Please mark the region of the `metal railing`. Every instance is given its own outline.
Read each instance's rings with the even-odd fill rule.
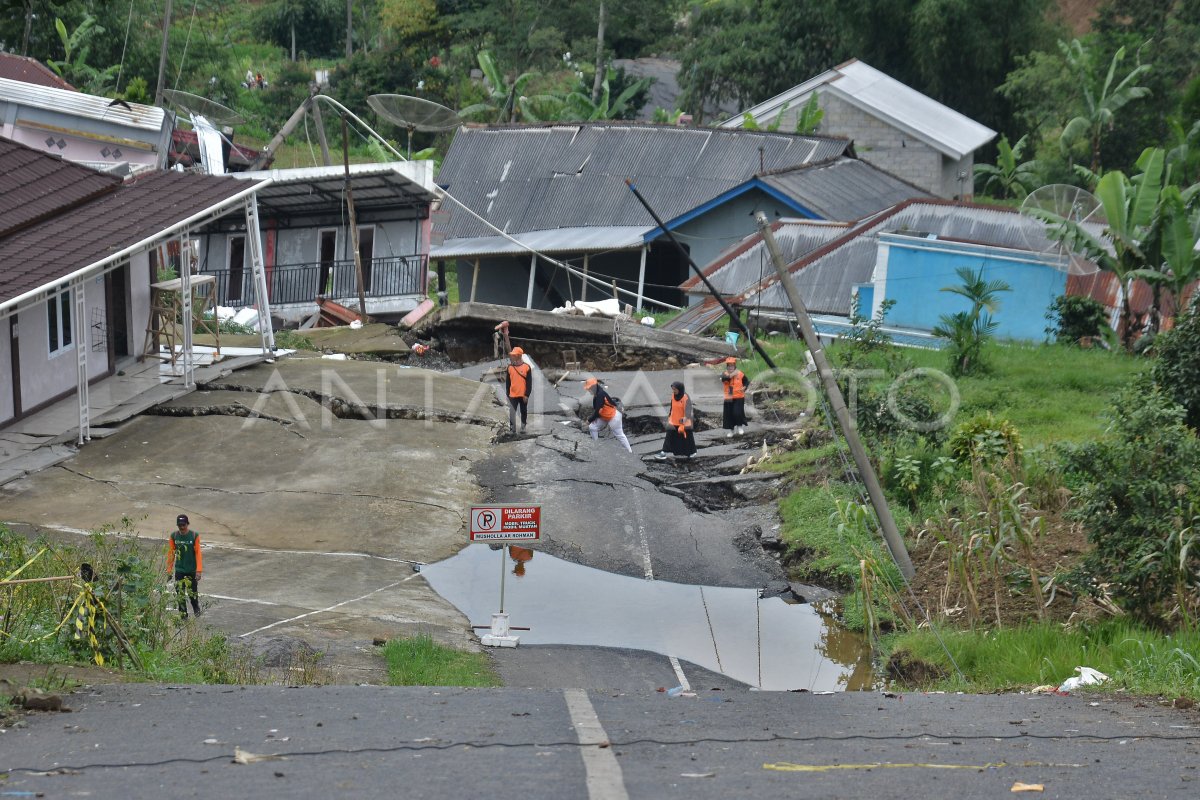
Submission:
[[[275,305],[314,302],[319,294],[339,302],[357,299],[357,281],[353,259],[327,262],[276,265],[268,268],[268,290],[270,302]],[[363,264],[365,297],[378,298],[421,294],[424,275],[427,269],[427,256],[414,254],[371,259]],[[217,282],[216,293],[217,303],[222,306],[239,307],[253,304],[253,276],[249,267],[241,270],[208,270],[203,274],[215,276]]]

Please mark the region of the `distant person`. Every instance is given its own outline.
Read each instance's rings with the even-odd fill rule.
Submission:
[[[727,357],[725,369],[721,375],[724,391],[723,416],[723,428],[727,430],[726,438],[745,434],[745,427],[748,423],[745,413],[745,397],[750,381],[742,371],[737,368],[737,359],[733,357]]]
[[[684,384],[677,381],[671,384],[672,395],[670,402],[670,411],[665,439],[662,448],[655,458],[664,461],[670,455],[687,459],[697,452],[694,434],[694,413],[690,397],[686,394]]]
[[[608,427],[627,452],[633,451],[623,431],[622,422],[623,417],[615,401],[607,392],[596,378],[588,378],[583,387],[593,395],[593,413],[587,422],[592,440],[598,440],[601,428]]]
[[[258,89],[262,89],[266,88],[267,84],[265,79],[261,72],[258,72],[255,77],[255,81]]]
[[[525,433],[527,419],[528,403],[532,386],[531,366],[524,362],[524,350],[520,347],[513,347],[509,353],[510,362],[507,366],[506,373],[506,387],[509,404],[509,410],[510,432],[515,435],[517,431],[516,423],[518,410],[520,417],[520,433]]]
[[[171,533],[168,548],[168,572],[174,579],[180,613],[185,620],[188,616],[186,603],[189,598],[196,618],[202,615],[199,603],[198,584],[202,574],[202,555],[200,549],[200,539],[198,533],[190,530],[187,514],[180,514],[177,518],[177,530]]]
[[[252,89],[256,87],[255,73],[252,70],[248,69],[244,79],[243,86],[248,89]]]

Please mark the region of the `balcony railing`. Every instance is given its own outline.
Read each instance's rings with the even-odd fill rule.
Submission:
[[[358,294],[354,260],[339,260],[331,262],[277,265],[268,269],[268,297],[273,305],[314,302],[318,294],[342,302],[356,299]],[[421,294],[427,266],[427,255],[407,255],[373,259],[363,264],[365,297],[378,298]],[[204,272],[217,278],[216,298],[219,305],[234,307],[250,305],[254,302],[253,278],[250,267],[240,270],[209,270]]]

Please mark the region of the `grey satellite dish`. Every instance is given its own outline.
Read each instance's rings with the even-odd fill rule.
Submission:
[[[163,89],[163,95],[169,103],[192,118],[196,116],[202,116],[210,122],[217,125],[228,126],[243,124],[245,120],[241,115],[229,108],[217,102],[183,91]]]
[[[1034,190],[1023,201],[1020,209],[1022,214],[1038,220],[1041,225],[1027,225],[1021,233],[1029,250],[1050,254],[1056,257],[1061,269],[1072,275],[1084,275],[1096,273],[1100,269],[1093,261],[1069,249],[1062,243],[1049,234],[1048,228],[1053,227],[1054,222],[1047,222],[1040,212],[1094,229],[1098,239],[1107,222],[1101,201],[1086,189],[1067,184],[1051,184]]]
[[[458,113],[437,103],[417,97],[393,94],[376,94],[368,97],[367,102],[374,111],[382,117],[408,132],[408,154],[410,158],[412,153],[411,144],[414,131],[431,132],[436,133],[452,130],[462,125],[462,120]]]

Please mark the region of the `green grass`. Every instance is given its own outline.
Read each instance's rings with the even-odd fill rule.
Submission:
[[[1124,689],[1135,694],[1200,697],[1200,631],[1194,630],[1166,634],[1149,630],[1123,620],[1113,620],[1069,630],[1050,623],[986,632],[942,632],[944,640],[967,680],[960,680],[933,634],[926,630],[892,636],[885,643],[894,652],[903,652],[942,668],[951,677],[929,688],[971,691],[995,691],[1028,689],[1041,685],[1057,685],[1074,674],[1076,666],[1090,666],[1112,678],[1101,690]]]
[[[484,687],[500,685],[500,681],[485,654],[465,652],[438,644],[429,635],[419,635],[412,638],[391,640],[383,647],[383,654],[386,661],[390,685],[399,686],[413,685],[428,686],[465,686]]]

